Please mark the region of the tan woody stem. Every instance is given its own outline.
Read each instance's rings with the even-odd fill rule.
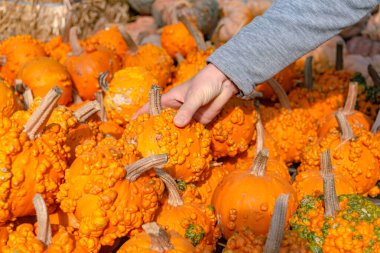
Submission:
[[[154,155],[141,159],[137,161],[131,165],[125,167],[125,168],[127,172],[126,179],[132,182],[133,182],[138,179],[141,174],[152,169],[156,167],[161,167],[167,163],[168,159],[168,155],[166,154],[157,154],[159,155]]]
[[[257,122],[256,123],[256,148],[255,152],[256,156],[264,147],[264,137],[265,139],[264,131],[264,127],[262,122],[261,117],[259,110],[257,110],[258,118]]]
[[[99,105],[99,109],[98,114],[99,117],[102,122],[106,122],[107,120],[106,112],[104,104],[104,97],[102,92],[100,91],[99,91],[95,93],[96,101],[97,101]]]
[[[336,60],[335,69],[338,71],[343,70],[343,52],[343,41],[338,41],[336,45]]]
[[[178,206],[182,206],[184,203],[182,198],[180,194],[178,186],[174,179],[166,172],[160,169],[156,169],[156,173],[159,177],[164,183],[169,193],[168,200],[168,204],[171,206],[177,207]]]
[[[56,86],[50,90],[47,95],[43,98],[42,102],[32,114],[27,122],[24,127],[24,132],[26,132],[30,140],[34,140],[43,129],[48,121],[50,116],[63,92],[58,86]]]
[[[17,91],[17,92],[22,94],[22,92],[23,94],[27,86],[25,85],[21,79],[15,79],[14,83],[13,87],[14,86],[15,91]]]
[[[335,217],[335,214],[338,209],[339,211],[339,203],[338,198],[336,192],[335,184],[334,175],[332,167],[330,152],[331,151],[327,150],[321,154],[321,169],[323,177],[324,202],[325,206],[325,216],[330,216]]]
[[[287,210],[290,194],[281,194],[277,199],[275,205],[274,212],[272,217],[269,231],[263,252],[266,253],[275,253],[280,252],[280,248],[286,225],[286,216]]]
[[[308,90],[312,90],[313,86],[313,81],[312,64],[313,58],[312,56],[308,56],[305,62],[304,68],[304,72],[305,86]]]
[[[177,52],[175,55],[175,60],[176,58],[177,63],[181,63],[184,59],[184,56],[181,54]]]
[[[73,104],[78,104],[83,102],[82,98],[79,96],[78,92],[74,87],[72,90],[73,102]]]
[[[251,172],[250,173],[256,176],[264,176],[266,173],[266,169],[267,161],[269,156],[269,152],[268,149],[264,148],[255,156],[254,163],[251,168]]]
[[[279,100],[281,105],[285,108],[289,110],[291,110],[291,108],[289,100],[285,91],[278,81],[276,81],[276,80],[272,78],[268,80],[268,83],[270,86],[274,91],[278,97]]]
[[[203,51],[207,50],[207,47],[204,39],[202,35],[192,22],[185,16],[184,15],[180,15],[178,18],[185,26],[194,39],[197,45],[198,50]]]
[[[380,86],[380,77],[376,70],[375,69],[372,64],[369,64],[368,67],[368,72],[371,78],[372,79],[375,86]]]
[[[377,131],[379,131],[380,127],[380,110],[379,110],[375,121],[373,125],[371,130],[374,135],[375,133],[376,135]]]
[[[103,92],[107,92],[107,91],[109,87],[109,83],[107,81],[107,77],[109,73],[108,69],[107,71],[103,72],[99,74],[98,79],[99,86],[102,90]]]
[[[357,99],[358,89],[358,83],[354,82],[350,82],[349,87],[348,93],[343,110],[343,113],[346,115],[351,114],[355,109]]]
[[[4,66],[5,65],[7,61],[7,57],[4,55],[0,55],[0,66]]]
[[[76,117],[78,121],[82,123],[86,121],[87,119],[100,110],[100,106],[98,102],[96,101],[92,101],[85,104],[72,113]]]
[[[118,28],[118,29],[124,40],[128,46],[128,51],[133,54],[136,54],[138,51],[138,46],[127,31],[125,29],[123,26],[119,25]]]
[[[147,223],[142,225],[144,232],[148,234],[151,239],[151,241],[150,250],[156,252],[163,253],[174,249],[174,247],[170,242],[169,236],[166,231],[159,226],[156,222],[150,222],[152,223]]]
[[[30,105],[33,103],[34,99],[34,97],[32,91],[29,87],[26,87],[25,91],[23,93],[24,106],[26,110],[29,109]]]
[[[160,86],[153,84],[149,92],[149,105],[150,115],[151,115],[155,116],[160,114],[162,110],[161,101],[161,96],[160,92],[161,90]]]
[[[341,130],[341,141],[342,143],[350,140],[354,138],[353,130],[352,129],[346,117],[343,112],[337,111],[339,112],[336,112],[335,116],[337,120]]]
[[[51,244],[52,236],[52,232],[50,223],[49,218],[49,216],[45,202],[43,198],[40,194],[36,194],[33,199],[33,204],[36,212],[38,228],[37,239],[39,240],[47,247]]]
[[[83,51],[83,49],[80,45],[80,44],[77,33],[78,33],[79,29],[79,28],[75,26],[71,28],[70,27],[69,36],[69,43],[72,50],[73,51],[69,54],[76,56],[80,55]]]

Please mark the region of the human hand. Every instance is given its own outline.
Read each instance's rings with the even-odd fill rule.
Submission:
[[[184,83],[171,89],[168,93],[162,95],[161,102],[163,107],[171,107],[178,110],[174,120],[174,124],[179,127],[184,127],[190,122],[193,117],[201,123],[206,124],[210,122],[219,114],[223,107],[231,97],[238,93],[238,88],[217,68],[212,64],[208,64],[191,79]],[[145,104],[133,117],[134,118],[141,114],[149,112],[149,105]]]

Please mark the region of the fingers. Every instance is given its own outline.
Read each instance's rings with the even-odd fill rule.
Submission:
[[[185,98],[185,100],[183,104],[179,109],[174,119],[174,124],[178,127],[183,127],[187,125],[191,120],[196,111],[203,105],[202,103],[202,99],[200,99],[202,94],[200,94],[192,89],[190,90],[189,90]]]
[[[132,120],[136,119],[139,115],[147,113],[149,113],[149,103],[147,103],[137,111],[131,118],[131,120]]]

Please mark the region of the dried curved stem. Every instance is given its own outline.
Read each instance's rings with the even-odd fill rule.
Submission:
[[[99,85],[103,92],[107,92],[107,91],[109,88],[109,83],[107,81],[107,77],[109,73],[108,69],[107,71],[100,73],[98,77],[98,81]]]
[[[54,86],[43,99],[41,104],[37,108],[30,117],[24,127],[24,132],[26,132],[30,140],[34,140],[37,136],[42,130],[45,126],[58,101],[61,96],[63,92],[58,86]]]
[[[45,202],[43,198],[40,194],[36,194],[33,199],[33,204],[36,212],[38,228],[37,239],[40,240],[47,248],[51,243],[52,237],[52,233],[50,221],[49,220],[49,216]]]
[[[279,100],[281,105],[282,106],[287,109],[290,110],[291,110],[291,108],[289,100],[285,91],[278,81],[276,81],[276,80],[272,78],[268,80],[268,83],[270,86],[274,91],[278,97]]]
[[[25,85],[21,79],[15,79],[13,86],[14,86],[15,91],[16,91],[21,94],[24,93],[25,90],[27,86]]]
[[[100,109],[100,104],[96,101],[92,101],[85,104],[72,113],[76,117],[78,121],[82,123],[84,122],[95,113],[99,111]]]
[[[186,16],[182,15],[181,14],[178,18],[185,26],[194,39],[197,45],[198,50],[203,51],[207,50],[207,47],[204,39],[203,36],[195,26]]]
[[[33,103],[34,99],[34,97],[32,91],[29,87],[26,87],[25,91],[23,93],[23,98],[24,106],[25,110],[29,109],[30,105]]]
[[[65,22],[65,24],[62,31],[62,41],[66,43],[70,42],[69,41],[70,35],[70,29],[72,25],[72,12],[69,8],[67,15],[66,13]]]
[[[177,63],[181,63],[184,59],[184,56],[181,54],[177,52],[175,55],[175,60],[176,58]]]
[[[78,104],[83,102],[82,98],[79,96],[78,92],[74,87],[72,90],[73,102],[73,104]]]
[[[324,169],[323,178],[324,201],[325,207],[325,216],[330,216],[335,217],[335,214],[338,209],[339,211],[339,203],[338,198],[336,192],[334,176],[332,169],[325,169],[328,168],[332,168],[330,152],[327,150],[321,154],[321,169]]]
[[[356,82],[350,82],[349,87],[348,93],[343,110],[343,113],[346,115],[351,114],[355,109],[357,99],[358,89],[358,83]]]
[[[125,178],[126,179],[132,182],[133,182],[138,179],[139,176],[143,173],[152,169],[156,167],[161,167],[167,163],[168,159],[168,155],[166,154],[157,154],[159,155],[154,155],[141,159],[137,161],[131,165],[125,167],[127,174]]]
[[[161,89],[159,85],[153,84],[149,92],[149,105],[150,115],[151,115],[155,116],[160,114],[162,110],[161,101],[161,95],[160,93]]]
[[[373,134],[374,134],[378,133],[376,132],[379,131],[380,127],[380,109],[377,115],[376,119],[373,125],[371,130]]]
[[[263,252],[266,253],[275,253],[280,252],[281,243],[286,225],[286,216],[290,194],[281,194],[277,199],[275,205],[274,212],[271,220],[269,232],[266,241]]]
[[[155,170],[157,175],[164,183],[169,193],[168,200],[168,204],[171,206],[177,207],[178,206],[182,206],[184,203],[182,198],[180,194],[178,186],[175,180],[166,172],[160,169],[157,169]]]
[[[138,46],[135,42],[130,35],[124,28],[124,27],[119,25],[118,28],[118,29],[124,40],[128,46],[128,51],[133,54],[136,54],[138,51]]]
[[[372,79],[375,86],[380,86],[380,77],[376,70],[375,69],[372,64],[369,64],[368,67],[368,72],[371,78]]]
[[[338,41],[336,44],[336,60],[335,69],[338,71],[343,70],[343,41]]]
[[[304,69],[305,86],[308,90],[312,90],[313,86],[313,81],[312,64],[313,58],[314,57],[311,56],[307,57],[307,58],[305,62]]]
[[[352,129],[346,117],[343,112],[339,112],[339,110],[335,115],[341,130],[341,142],[343,143],[348,141],[354,138],[353,130]]]
[[[251,168],[251,172],[250,173],[256,176],[265,176],[266,172],[266,168],[267,162],[269,156],[269,152],[268,149],[264,148],[255,156],[254,163]]]
[[[104,104],[104,97],[102,92],[100,91],[99,91],[95,93],[96,101],[97,101],[99,105],[99,109],[98,114],[99,117],[102,122],[106,122],[107,120],[106,112]]]
[[[80,55],[83,51],[83,49],[80,45],[80,44],[77,33],[78,33],[79,29],[78,27],[74,26],[75,27],[71,27],[69,33],[69,43],[72,50],[73,51],[69,54],[76,56]]]
[[[170,242],[169,236],[166,231],[159,226],[156,222],[152,222],[144,224],[143,223],[142,227],[145,233],[147,233],[151,239],[151,241],[150,250],[161,253],[174,249],[174,247]]]
[[[7,57],[4,55],[0,55],[0,66],[4,66],[5,65],[7,61]]]
[[[261,117],[259,110],[257,110],[258,118],[258,119],[256,123],[256,148],[255,152],[256,156],[264,147],[265,134],[264,133],[264,127],[262,122]]]

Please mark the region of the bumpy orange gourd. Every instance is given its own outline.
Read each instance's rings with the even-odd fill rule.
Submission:
[[[65,174],[65,183],[61,185],[57,198],[60,203],[60,207],[63,212],[74,215],[78,221],[79,242],[91,252],[97,252],[101,245],[113,245],[116,238],[137,233],[144,222],[152,221],[157,211],[159,202],[163,194],[164,186],[161,180],[149,174],[141,174],[153,167],[163,165],[167,160],[166,155],[160,155],[153,159],[148,158],[126,168],[124,166],[136,161],[137,157],[134,153],[134,144],[122,143],[111,137],[107,137],[96,144],[94,140],[87,141],[77,148],[77,157]]]
[[[1,248],[1,252],[6,253],[15,253],[13,252],[28,253],[32,252],[35,253],[44,253],[44,246],[42,242],[35,237],[34,228],[32,224],[25,223],[18,226],[15,231],[14,231],[9,234],[9,238],[7,244]]]
[[[81,48],[76,34],[76,27],[73,27],[70,32],[70,44],[72,51],[65,64],[72,78],[75,87],[80,97],[85,100],[91,100],[95,99],[95,93],[100,89],[98,81],[99,74],[109,71],[108,81],[110,80],[110,76],[112,75],[121,68],[121,62],[119,57],[110,50],[102,47],[95,48],[93,47],[87,47],[84,49]]]
[[[4,81],[0,80],[0,101],[2,101],[0,105],[0,114],[1,114],[6,117],[10,117],[13,113],[20,109],[21,109],[20,103],[19,103],[18,99],[11,88],[9,84]]]
[[[128,48],[127,44],[124,40],[122,35],[119,31],[117,26],[113,26],[99,31],[93,35],[87,38],[85,42],[86,45],[94,47],[103,47],[108,49],[112,51],[116,54],[121,58],[123,58]]]
[[[137,143],[137,151],[144,157],[154,154],[167,152],[169,156],[169,160],[164,169],[175,179],[180,179],[186,182],[195,182],[203,180],[209,176],[211,157],[210,145],[211,143],[211,133],[201,124],[192,120],[186,127],[179,128],[174,125],[173,121],[176,111],[170,108],[161,109],[160,90],[159,86],[154,85],[151,89],[150,93],[151,117],[147,114],[140,115],[127,126],[122,138],[124,142],[129,143],[133,142]]]
[[[224,106],[222,110],[213,122],[207,127],[210,131],[212,135],[212,145],[211,143],[212,154],[214,158],[218,158],[226,156],[234,157],[239,153],[241,153],[248,149],[249,145],[251,142],[255,132],[255,124],[257,120],[257,115],[253,103],[250,101],[246,101],[236,98],[231,100]]]
[[[138,253],[142,252],[147,253],[163,252],[168,253],[183,253],[194,252],[195,248],[191,244],[190,242],[181,236],[176,232],[172,231],[166,232],[161,228],[154,222],[142,225],[144,232],[141,233],[134,236],[121,246],[117,253]]]
[[[18,74],[18,79],[22,80],[23,83],[31,89],[34,96],[37,97],[42,97],[46,95],[50,89],[56,86],[60,87],[63,91],[63,94],[57,104],[65,105],[69,104],[72,100],[72,83],[70,75],[66,68],[61,64],[52,58],[44,57],[36,57],[25,64],[20,70]]]
[[[149,96],[149,90],[152,84],[157,83],[157,80],[146,70],[140,67],[129,67],[116,72],[106,91],[104,99],[104,103],[108,119],[109,119],[120,125],[125,125],[131,118],[144,104],[148,102]]]
[[[3,41],[0,46],[0,56],[5,58],[5,63],[0,69],[0,76],[6,81],[12,85],[21,67],[27,62],[35,57],[46,56],[46,53],[44,49],[42,44],[28,35],[18,35],[20,36],[15,36]]]
[[[51,243],[48,248],[43,252],[46,253],[89,253],[88,249],[84,247],[78,242],[76,237],[70,232],[70,228],[67,228],[60,226],[58,231],[56,232],[52,238]]]
[[[228,239],[235,231],[248,227],[258,234],[267,234],[275,203],[275,199],[282,193],[290,193],[290,198],[288,210],[288,218],[295,211],[297,204],[297,198],[294,190],[290,184],[282,178],[265,172],[267,166],[266,162],[268,159],[268,152],[265,148],[259,152],[250,171],[242,170],[235,170],[225,177],[215,190],[212,200],[224,238]]]
[[[161,170],[155,172],[164,182],[169,193],[167,203],[164,203],[157,215],[156,222],[166,230],[171,231],[171,230],[175,231],[187,239],[201,252],[208,250],[211,251],[215,249],[216,241],[220,235],[219,231],[216,227],[216,217],[212,209],[208,206],[201,204],[196,204],[192,202],[185,202],[180,195],[178,187],[175,181],[170,175]]]
[[[197,46],[196,42],[194,38],[182,22],[178,22],[173,24],[167,25],[162,28],[161,39],[161,43],[163,48],[167,51],[170,56],[174,58],[178,54],[183,55],[181,56],[186,57],[189,53],[197,50]]]
[[[44,44],[44,48],[48,56],[54,59],[60,63],[64,65],[66,61],[68,55],[71,50],[70,46],[69,44],[64,42],[61,36],[54,36],[56,37],[52,37],[49,41]]]
[[[367,195],[371,188],[376,187],[376,183],[380,176],[379,165],[380,167],[380,155],[377,148],[380,145],[372,133],[361,128],[355,127],[351,127],[342,112],[337,112],[337,119],[341,128],[341,132],[337,129],[333,129],[324,137],[320,139],[318,143],[306,147],[302,154],[301,161],[301,165],[298,169],[299,171],[312,170],[318,170],[320,165],[319,156],[326,149],[331,149],[332,158],[332,163],[336,171],[339,172],[352,179],[356,187],[357,193]]]

